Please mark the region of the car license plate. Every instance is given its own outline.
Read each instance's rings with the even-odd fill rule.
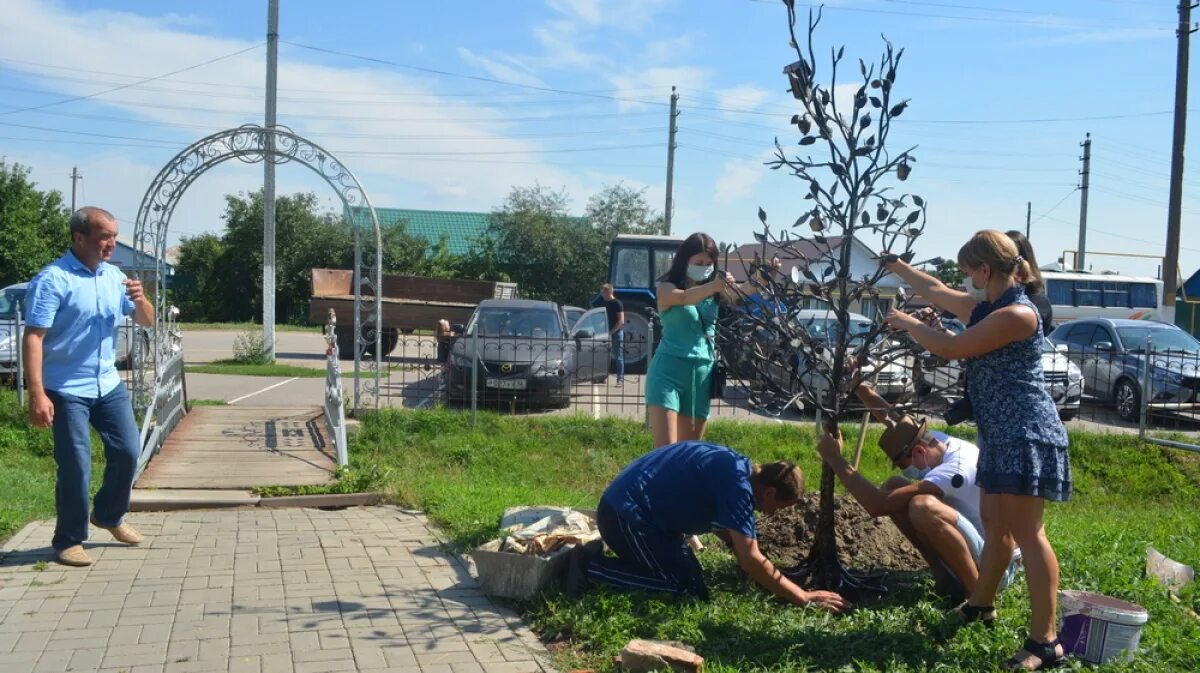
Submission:
[[[485,382],[486,387],[510,390],[525,390],[528,382],[524,379],[498,379],[488,378]]]

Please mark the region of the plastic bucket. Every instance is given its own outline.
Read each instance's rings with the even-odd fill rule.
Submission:
[[[1059,630],[1059,637],[1066,653],[1094,664],[1100,664],[1109,661],[1127,661],[1132,659],[1140,641],[1142,627],[1148,622],[1148,612],[1141,606],[1114,598],[1089,592],[1065,590],[1059,592],[1059,604],[1062,618]]]

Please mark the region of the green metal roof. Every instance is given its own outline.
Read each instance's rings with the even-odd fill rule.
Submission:
[[[475,241],[485,236],[489,226],[489,213],[449,211],[420,210],[389,208],[374,208],[382,228],[395,226],[397,222],[404,221],[407,233],[424,239],[431,245],[437,244],[444,236],[449,254],[458,255],[466,254],[475,245]],[[364,208],[354,207],[352,211],[352,217],[357,225],[370,226],[370,219]]]

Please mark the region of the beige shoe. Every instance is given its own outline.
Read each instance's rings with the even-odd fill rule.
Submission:
[[[81,545],[76,545],[66,549],[57,551],[56,554],[56,560],[63,565],[75,567],[83,567],[92,565],[94,561],[86,552]]]
[[[110,527],[104,526],[98,523],[93,516],[91,519],[91,524],[96,527],[108,531],[118,541],[130,545],[136,545],[142,542],[144,538],[137,530],[127,523],[123,523],[116,527]]]

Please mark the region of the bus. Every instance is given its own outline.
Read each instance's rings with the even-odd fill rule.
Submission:
[[[1119,319],[1162,320],[1163,281],[1155,278],[1129,276],[1108,272],[1093,273],[1076,271],[1061,271],[1041,270],[1046,286],[1046,293],[1052,305],[1055,325],[1079,318],[1106,318]]]

